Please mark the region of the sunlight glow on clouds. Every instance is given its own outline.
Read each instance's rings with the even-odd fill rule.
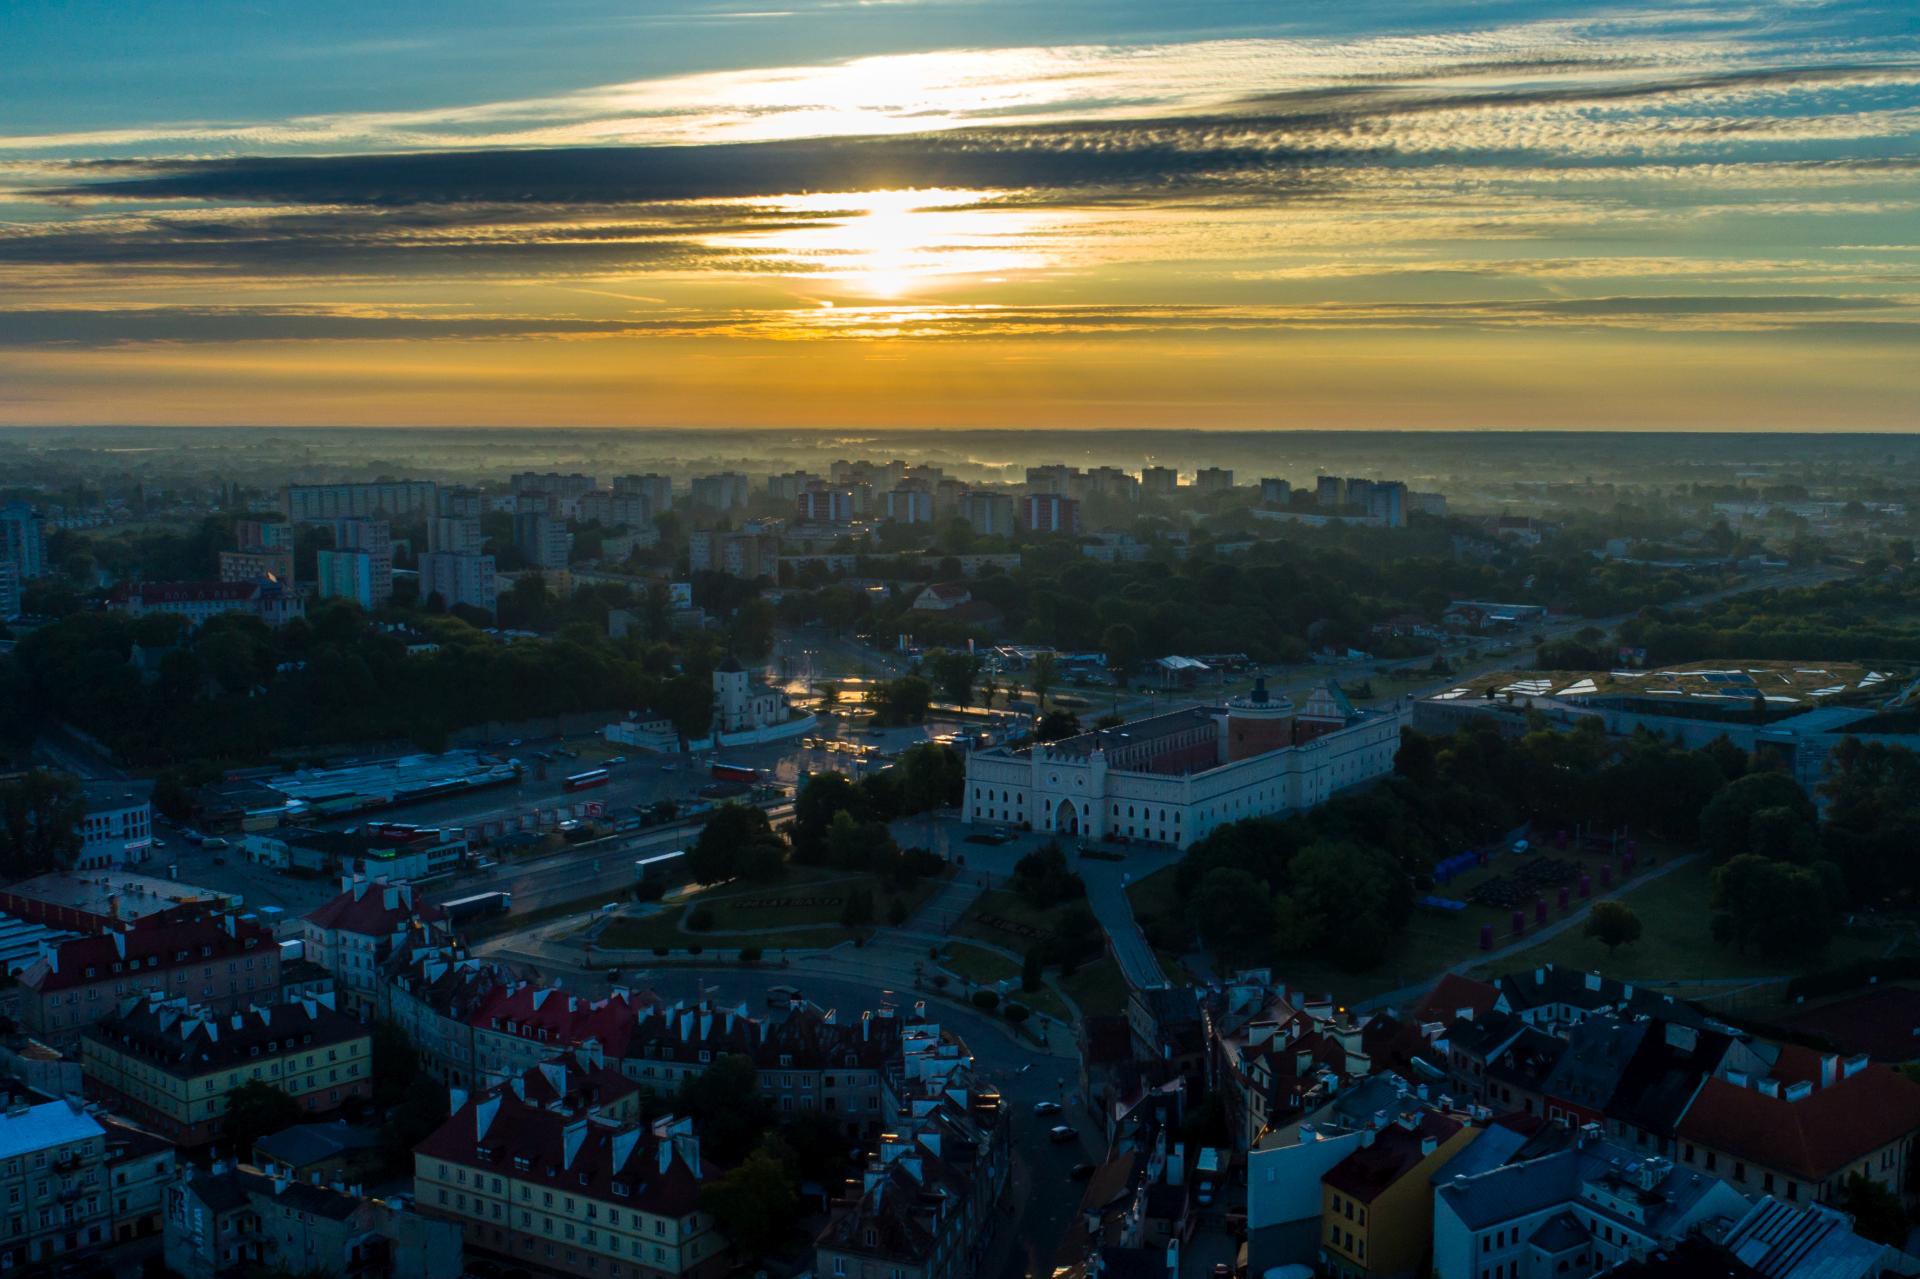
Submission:
[[[1705,424],[1740,425],[1800,404],[1835,425],[1912,426],[1920,373],[1897,355],[1920,330],[1920,179],[1920,38],[1897,6],[1841,0],[1828,4],[1538,6],[1539,15],[1435,31],[1417,6],[1372,30],[1292,31],[1278,12],[1262,34],[1185,33],[1172,18],[1151,39],[976,43],[744,69],[693,70],[525,96],[389,108],[374,100],[274,119],[125,121],[0,134],[0,377],[25,390],[0,400],[0,420],[167,419],[197,411],[267,421],[294,410],[241,392],[283,384],[343,421],[409,420],[422,403],[410,390],[354,395],[323,377],[351,350],[383,387],[439,387],[453,420],[603,420],[617,402],[649,421],[832,421],[836,385],[850,421],[1098,424],[1117,412],[1103,388],[1123,361],[1131,413],[1203,397],[1209,422],[1295,424],[1275,407],[1311,346],[1317,411],[1361,421],[1370,403],[1404,426],[1410,402],[1431,424],[1589,424],[1609,367],[1581,353],[1605,348]],[[678,365],[733,357],[779,370],[792,382],[696,377]],[[887,400],[909,385],[872,372],[880,351],[924,372],[937,393]],[[1382,360],[1431,379],[1432,397],[1383,394]],[[464,368],[476,388],[524,378],[525,397],[459,389]],[[1222,360],[1274,365],[1220,379]]]

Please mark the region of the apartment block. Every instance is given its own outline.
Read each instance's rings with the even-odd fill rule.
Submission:
[[[4,1194],[5,1206],[0,1212],[0,1268],[15,1270],[111,1242],[112,1218],[105,1172],[106,1132],[78,1101],[67,1099],[36,1104],[11,1104],[0,1117],[0,1194]]]
[[[482,609],[491,615],[497,612],[498,591],[494,556],[485,554],[468,554],[449,552],[430,552],[418,558],[418,597],[423,601],[437,593],[448,608],[457,604]]]
[[[689,1121],[664,1118],[647,1125],[638,1119],[638,1087],[616,1073],[576,1057],[548,1062],[473,1096],[456,1095],[453,1113],[415,1152],[415,1198],[421,1214],[460,1225],[468,1254],[582,1279],[713,1279],[729,1269],[730,1249],[711,1216],[700,1208],[700,1190],[716,1175],[702,1164],[699,1141]]]
[[[187,998],[217,1008],[276,997],[280,984],[280,955],[270,930],[229,913],[181,907],[110,927],[96,934],[43,942],[40,956],[19,973],[20,1019],[28,1029],[59,1041],[116,1013],[123,999],[138,995]]]
[[[432,481],[387,481],[383,482],[310,485],[288,485],[283,496],[285,513],[291,521],[297,522],[378,516],[409,517],[430,515],[437,512],[437,484]]]
[[[330,994],[294,1002],[249,1006],[243,1011],[220,1013],[182,999],[163,999],[157,994],[127,999],[116,1014],[86,1029],[80,1042],[86,1092],[182,1146],[206,1145],[220,1138],[229,1091],[254,1080],[282,1089],[309,1112],[336,1111],[345,1101],[371,1095],[371,1041],[368,1027],[335,1011]]]

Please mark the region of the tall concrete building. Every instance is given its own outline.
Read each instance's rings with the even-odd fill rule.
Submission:
[[[689,501],[692,506],[712,511],[723,512],[747,506],[750,500],[750,483],[746,475],[734,471],[711,475],[695,477],[690,484]]]
[[[653,512],[662,513],[671,509],[673,505],[672,483],[670,477],[652,473],[614,477],[613,490],[616,494],[636,494],[647,499]]]
[[[283,500],[286,515],[295,522],[379,516],[424,516],[438,512],[437,485],[432,481],[385,481],[381,482],[287,486]]]
[[[0,560],[7,560],[15,565],[22,581],[30,581],[46,574],[44,530],[32,507],[22,501],[0,506]]]
[[[322,599],[342,598],[349,599],[370,610],[376,607],[374,580],[374,557],[369,551],[324,549],[317,552],[316,561],[317,596]]]
[[[960,499],[959,508],[961,517],[975,533],[984,536],[1012,537],[1016,527],[1016,503],[1011,495],[999,492],[970,491]]]
[[[1196,473],[1195,486],[1200,493],[1212,493],[1228,491],[1234,487],[1234,472],[1231,468],[1208,467],[1199,469]]]
[[[513,516],[515,545],[530,566],[542,569],[564,569],[567,565],[573,539],[563,522],[546,513],[537,511],[522,511]]]
[[[1081,527],[1079,501],[1054,493],[1032,493],[1023,498],[1021,509],[1023,526],[1030,532],[1077,534]]]
[[[481,522],[477,515],[439,515],[427,521],[427,548],[429,552],[442,552],[471,555],[480,554],[484,548],[485,539]]]
[[[1146,466],[1141,471],[1141,487],[1144,494],[1156,497],[1171,497],[1176,493],[1178,485],[1178,473],[1176,469],[1162,466]]]
[[[1292,486],[1288,480],[1277,478],[1267,477],[1260,480],[1260,497],[1262,504],[1270,506],[1285,506],[1291,504]]]
[[[437,593],[448,608],[458,604],[481,609],[490,614],[497,613],[497,588],[494,556],[485,554],[443,552],[430,552],[419,557],[419,599],[424,602]]]

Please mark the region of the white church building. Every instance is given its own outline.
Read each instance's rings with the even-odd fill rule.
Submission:
[[[1214,706],[1191,706],[1050,743],[982,750],[969,754],[963,815],[966,822],[1049,832],[1072,838],[1137,840],[1185,848],[1223,824],[1258,816],[1280,815],[1319,805],[1334,793],[1391,773],[1406,715],[1404,710],[1356,711],[1334,683],[1318,687],[1298,711],[1287,697],[1271,697],[1261,680],[1249,696]]]

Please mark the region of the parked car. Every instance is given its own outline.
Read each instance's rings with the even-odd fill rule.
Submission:
[[[206,850],[211,851],[225,850],[231,846],[229,842],[223,838],[215,837],[207,837],[202,840],[201,847]]]
[[[1074,1165],[1069,1174],[1071,1180],[1082,1181],[1090,1179],[1095,1170],[1095,1165],[1085,1162]]]
[[[610,758],[605,762],[610,766],[623,764],[627,762],[627,757],[623,755],[617,755]]]
[[[1036,1115],[1046,1115],[1057,1114],[1062,1110],[1059,1103],[1043,1100],[1034,1104],[1033,1111]]]
[[[1052,1127],[1049,1131],[1049,1139],[1056,1143],[1062,1143],[1074,1140],[1077,1136],[1077,1130],[1069,1125],[1062,1124]]]

